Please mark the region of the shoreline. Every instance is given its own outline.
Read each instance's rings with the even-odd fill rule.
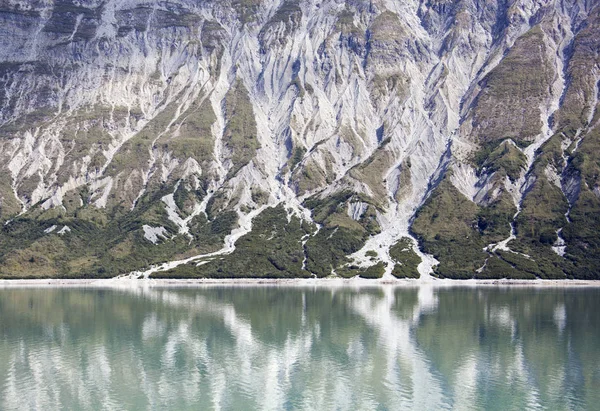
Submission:
[[[227,279],[139,279],[121,278],[99,279],[0,279],[0,288],[37,287],[66,287],[109,288],[152,287],[153,288],[223,286],[233,287],[266,286],[359,287],[389,286],[394,287],[419,287],[423,286],[444,287],[477,287],[481,286],[494,287],[600,287],[600,280],[525,280],[503,279],[492,280],[474,279],[465,280],[439,279],[420,280],[416,279],[396,279],[392,280],[352,278],[348,279],[338,278],[330,278],[308,279],[300,278],[278,279],[259,279],[249,278]]]

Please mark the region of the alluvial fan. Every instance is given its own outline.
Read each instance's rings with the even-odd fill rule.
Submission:
[[[371,0],[184,0],[162,1],[122,0],[0,0],[0,151],[0,276],[110,277],[129,272],[132,277],[322,277],[413,278],[434,276],[456,278],[598,278],[600,271],[600,126],[598,115],[600,4],[582,0],[413,1]]]

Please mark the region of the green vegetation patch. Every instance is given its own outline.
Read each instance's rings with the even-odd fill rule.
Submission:
[[[380,227],[376,220],[376,208],[373,204],[372,200],[364,195],[355,193],[351,191],[345,190],[321,199],[318,195],[308,198],[303,205],[312,210],[314,221],[328,228],[335,228],[339,227],[354,230],[363,231],[368,234],[374,235],[380,233]],[[367,205],[366,211],[362,215],[358,221],[353,220],[348,214],[349,203],[360,202]]]
[[[154,274],[153,278],[194,277],[219,278],[291,278],[310,277],[310,272],[303,270],[304,251],[302,245],[302,238],[309,233],[308,228],[301,220],[294,216],[288,221],[286,210],[281,206],[266,209],[253,220],[253,228],[251,232],[241,237],[236,243],[233,253],[212,258],[202,265],[189,264],[177,267],[171,270]]]
[[[479,268],[483,266],[489,255],[483,249],[489,244],[499,242],[510,234],[510,216],[515,210],[510,208],[510,203],[501,198],[492,205],[496,207],[494,214],[490,208],[481,207],[464,197],[450,182],[447,175],[418,211],[411,229],[417,237],[425,252],[433,255],[440,263],[435,269],[435,274],[441,277],[452,278],[473,278]]]
[[[114,210],[99,209],[87,204],[70,214],[55,208],[44,212],[33,210],[3,226],[0,230],[0,277],[7,278],[35,277],[40,278],[58,277],[65,278],[92,278],[111,277],[131,271],[146,268],[150,265],[188,256],[215,251],[222,247],[224,237],[233,229],[237,222],[237,215],[231,212],[221,213],[210,222],[202,215],[195,217],[189,224],[191,238],[181,235],[171,237],[178,232],[178,227],[168,220],[161,197],[168,193],[163,189],[140,198],[138,207],[130,211],[120,210],[117,206]],[[154,245],[145,238],[142,228],[145,224],[155,227],[165,227],[167,236]],[[66,225],[70,231],[57,234]],[[43,232],[53,226],[57,226],[51,233]]]
[[[403,237],[394,245],[390,248],[389,252],[390,256],[395,263],[391,274],[398,278],[419,278],[420,274],[418,271],[418,266],[422,260],[413,249],[412,242],[409,238]]]
[[[508,243],[509,251],[484,251],[483,247],[507,238],[507,230],[516,210],[500,179],[493,191],[500,190],[498,198],[488,205],[478,205],[465,201],[453,187],[443,181],[418,212],[412,229],[419,237],[425,250],[433,254],[441,263],[436,269],[436,275],[458,278],[536,278],[553,279],[576,278],[596,278],[600,268],[597,250],[600,245],[597,234],[600,227],[596,222],[599,217],[600,200],[589,187],[598,187],[600,157],[597,142],[600,138],[594,131],[589,131],[576,152],[563,152],[565,134],[560,132],[551,137],[536,153],[536,158],[527,176],[528,182],[521,204],[521,209],[514,222],[516,238]],[[506,157],[517,153],[515,146],[506,141],[499,143],[491,141],[483,145],[480,163],[510,173],[510,163],[506,166]],[[570,206],[558,184],[563,179],[560,175],[566,164],[566,175],[582,177],[581,192],[570,212],[571,222],[565,216]],[[557,231],[561,229],[566,245],[566,254],[560,257],[553,249],[558,239]],[[556,181],[547,172],[557,173]],[[458,267],[455,261],[465,267]],[[563,153],[567,156],[567,165]],[[512,163],[520,164],[521,160]]]
[[[569,213],[570,223],[565,225],[562,233],[567,246],[567,259],[572,262],[573,266],[569,274],[575,278],[586,279],[600,279],[600,200],[597,194],[600,183],[600,130],[596,128],[583,135],[583,139],[578,149],[570,158],[566,173],[574,178],[580,178],[580,192]]]
[[[267,43],[266,42],[266,34],[272,29],[282,25],[284,28],[283,33],[278,37],[277,41],[282,45],[286,43],[290,35],[299,25],[302,18],[302,11],[297,1],[295,0],[285,0],[268,22],[264,25],[259,34],[259,41],[264,52],[266,52]]]
[[[562,99],[561,106],[555,116],[556,123],[559,125],[559,129],[566,133],[570,138],[574,138],[578,130],[587,125],[590,111],[595,108],[591,106],[595,100],[597,81],[594,69],[600,62],[600,57],[597,52],[597,40],[600,36],[600,9],[594,8],[590,12],[585,25],[577,32],[570,48],[572,52],[566,68],[565,78],[569,79]]]
[[[364,196],[348,191],[343,191],[322,199],[317,196],[307,199],[304,204],[307,208],[311,209],[314,221],[323,226],[316,235],[310,237],[305,245],[307,258],[306,264],[307,270],[319,277],[329,276],[333,270],[344,276],[352,276],[359,275],[359,272],[346,273],[348,261],[347,256],[359,250],[363,247],[368,237],[381,231],[376,219],[376,208],[372,205],[372,201]],[[358,221],[353,220],[348,214],[348,203],[359,202],[367,203],[367,209]]]
[[[372,279],[377,279],[382,278],[383,274],[384,276],[386,266],[383,262],[379,262],[379,263],[361,270],[359,275],[361,278]]]
[[[306,155],[306,150],[304,147],[300,146],[296,146],[293,150],[290,158],[288,162],[287,166],[290,171],[293,171],[296,166],[303,160],[305,153]]]
[[[399,17],[396,13],[386,10],[375,18],[370,28],[370,41],[377,42],[386,42],[393,41],[399,38],[401,38],[407,35],[406,31],[403,27]]]
[[[349,173],[350,177],[363,183],[367,184],[374,194],[374,198],[383,204],[387,198],[387,190],[384,181],[384,176],[393,164],[393,156],[385,147],[389,141],[385,140],[381,144],[379,150],[377,150],[365,161],[352,168]]]
[[[296,190],[299,195],[305,194],[307,192],[320,188],[333,181],[333,178],[329,172],[321,167],[313,158],[309,157],[301,166],[297,167],[293,170],[292,177]],[[325,152],[324,156],[328,156],[329,154]]]
[[[192,158],[200,163],[208,163],[212,160],[214,149],[214,140],[211,129],[212,126],[216,120],[216,116],[213,110],[209,99],[199,95],[190,105],[188,109],[179,117],[178,121],[172,128],[172,132],[164,135],[157,141],[157,145],[163,145],[163,149],[172,151],[175,157],[184,160],[188,158]]]
[[[65,184],[73,173],[83,167],[83,158],[89,155],[92,159],[87,166],[88,172],[100,171],[107,161],[103,151],[108,151],[113,138],[108,132],[114,123],[124,127],[129,118],[128,108],[121,107],[95,106],[84,108],[68,116],[60,137],[63,146],[71,148],[67,151],[62,165],[58,172],[57,184]]]
[[[272,24],[293,22],[297,23],[302,15],[302,11],[297,1],[293,0],[285,0],[281,6],[277,10],[273,16],[270,20],[268,24]]]
[[[501,278],[520,279],[535,279],[535,276],[526,272],[519,270],[504,260],[493,255],[486,260],[484,269],[475,273],[474,278],[481,279],[497,279]]]
[[[238,14],[240,22],[244,25],[251,22],[254,22],[259,14],[258,13],[261,4],[261,0],[232,0],[231,5],[233,11]]]
[[[543,276],[540,266],[531,258],[529,258],[524,255],[513,252],[499,250],[494,254],[499,258],[508,264],[513,268],[522,274],[523,278],[527,278],[529,279]],[[493,265],[488,268],[486,265],[486,269],[493,269]],[[517,273],[512,273],[514,278]]]
[[[506,140],[502,141],[496,140],[483,143],[482,147],[473,155],[472,162],[481,169],[485,168],[487,173],[491,173],[499,171],[504,171],[509,178],[514,182],[518,179],[528,163],[526,157],[515,145],[511,140]]]
[[[378,73],[382,69],[392,69],[397,70],[399,60],[403,57],[411,59],[416,57],[407,51],[416,46],[414,43],[419,40],[410,37],[400,18],[396,13],[386,10],[374,19],[368,29],[366,37],[367,41],[365,49],[368,66]]]
[[[341,32],[345,36],[364,36],[364,32],[355,25],[354,20],[355,13],[347,7],[338,13],[336,22],[335,27],[335,32]]]
[[[474,128],[473,133],[476,141],[485,142],[509,138],[517,142],[530,142],[539,134],[542,126],[539,107],[547,99],[555,73],[546,56],[546,46],[544,40],[544,34],[539,26],[536,26],[518,39],[505,57],[481,82],[482,89],[477,98],[473,111],[472,123]]]
[[[116,181],[109,198],[109,208],[116,207],[130,207],[144,183],[141,175],[148,169],[151,157],[150,152],[158,147],[152,147],[152,142],[163,133],[167,131],[175,119],[178,105],[176,99],[166,107],[151,120],[147,124],[141,131],[123,144],[106,169],[105,175],[113,177]],[[153,190],[159,187],[152,187]]]
[[[557,134],[552,137],[538,150],[536,159],[528,176],[530,184],[521,202],[521,211],[515,221],[516,240],[510,243],[511,249],[530,256],[531,259],[518,258],[505,252],[502,258],[522,270],[541,278],[564,278],[572,270],[570,261],[557,255],[551,248],[558,239],[557,230],[568,224],[565,214],[568,210],[569,205],[561,189],[546,177],[547,168],[551,168],[559,174],[565,164],[562,155],[562,134]]]
[[[257,130],[256,121],[248,92],[239,78],[225,96],[225,116],[227,120],[223,138],[225,146],[229,152],[229,159],[231,160],[232,166],[228,174],[229,178],[233,177],[242,167],[248,164],[255,155],[260,146],[257,136]]]
[[[397,96],[402,103],[406,101],[410,95],[410,78],[398,72],[395,73],[375,74],[371,80],[370,84],[371,96],[374,101],[386,96]]]
[[[12,179],[12,177],[7,171],[3,170],[0,173],[0,221],[4,221],[19,213],[21,210],[21,204],[15,196],[10,183]]]
[[[305,246],[307,259],[306,264],[307,270],[319,277],[325,277],[330,275],[332,270],[336,270],[349,262],[347,256],[361,249],[365,244],[367,236],[363,230],[351,229],[339,226],[334,228],[321,228],[317,234],[309,238]]]

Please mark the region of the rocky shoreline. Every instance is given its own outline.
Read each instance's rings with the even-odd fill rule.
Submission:
[[[337,287],[342,286],[354,287],[387,286],[415,287],[426,286],[431,287],[474,286],[495,286],[556,287],[600,287],[600,281],[588,280],[520,280],[503,279],[499,280],[478,280],[474,279],[466,280],[432,279],[427,281],[406,279],[388,280],[377,280],[357,278],[346,279],[336,278],[306,279],[218,279],[145,279],[114,278],[108,279],[0,279],[0,288],[13,287],[107,287],[111,288],[130,287],[189,287],[212,286],[312,286],[316,287],[325,286]]]

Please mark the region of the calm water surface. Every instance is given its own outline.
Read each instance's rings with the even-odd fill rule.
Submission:
[[[142,288],[129,290],[60,288],[32,289],[0,289],[0,410],[54,409],[174,409],[289,409],[340,410],[459,409],[513,410],[532,409],[600,409],[600,289],[478,288],[352,288],[210,287],[188,289]]]

